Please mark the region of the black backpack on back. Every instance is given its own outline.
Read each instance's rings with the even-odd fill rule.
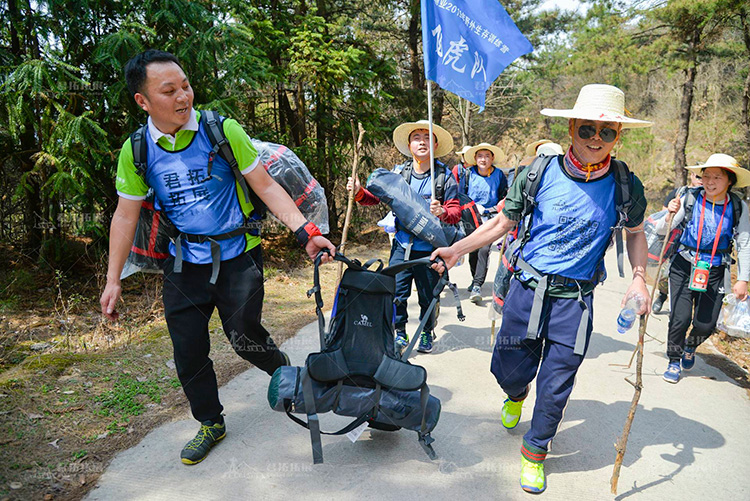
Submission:
[[[395,277],[397,273],[415,266],[432,264],[428,258],[407,261],[385,268],[380,260],[371,260],[363,264],[337,253],[335,259],[347,265],[337,291],[328,331],[326,332],[318,270],[322,254],[315,261],[314,286],[307,294],[315,296],[321,350],[308,356],[304,367],[283,366],[276,370],[269,385],[268,400],[274,410],[286,412],[292,420],[310,430],[314,463],[323,463],[321,434],[342,435],[365,425],[379,430],[394,431],[404,427],[417,432],[419,442],[431,459],[436,458],[430,434],[437,424],[440,412],[440,401],[429,394],[424,367],[410,364],[408,358],[419,336],[415,334],[401,356],[396,353],[393,319],[394,315]],[[321,432],[317,413],[329,412],[356,418],[342,429],[332,433]],[[433,299],[416,332],[421,332],[437,304],[441,291],[449,283],[446,271],[433,291]],[[307,421],[297,418],[293,413],[307,413]],[[457,300],[460,321],[464,318]]]

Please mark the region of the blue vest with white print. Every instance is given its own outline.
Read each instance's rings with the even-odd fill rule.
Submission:
[[[169,219],[179,231],[189,234],[206,235],[215,235],[235,230],[245,223],[238,197],[234,175],[228,163],[217,155],[214,159],[211,179],[207,180],[208,154],[213,149],[204,127],[200,125],[192,141],[186,148],[173,152],[167,151],[154,142],[149,133],[145,135],[148,151],[149,166],[146,175],[146,183],[154,189],[159,208],[164,211]],[[183,260],[195,264],[211,264],[210,242],[193,243],[182,240]],[[243,253],[247,244],[246,235],[241,235],[230,239],[218,241],[221,249],[221,261],[231,259]],[[170,242],[169,253],[175,256],[175,246]]]
[[[537,204],[533,211],[530,236],[522,251],[523,259],[543,274],[557,274],[567,278],[586,281],[595,279],[601,264],[601,259],[612,238],[612,228],[617,222],[615,195],[616,184],[613,172],[599,179],[587,182],[574,180],[567,175],[560,163],[556,162],[545,170],[536,197]],[[521,279],[531,278],[524,273]]]
[[[497,205],[500,200],[498,193],[503,184],[507,189],[507,181],[503,172],[498,168],[494,166],[490,175],[485,177],[478,173],[478,166],[472,166],[469,170],[468,190],[463,186],[467,180],[465,172],[461,177],[461,185],[460,189],[469,196],[472,200],[488,209]]]
[[[432,194],[432,179],[430,171],[422,174],[418,174],[413,170],[410,182],[410,186],[413,191],[422,196],[425,201],[425,205],[429,210]],[[416,237],[406,231],[398,223],[398,218],[396,218],[396,223],[397,231],[395,235],[395,239],[401,247],[406,248],[412,241],[412,250],[417,251],[426,252],[434,250],[430,243]],[[442,163],[436,160],[435,163],[435,172],[437,176],[438,169],[444,169],[446,182],[447,183],[448,176],[452,175],[448,168]],[[402,172],[397,167],[394,171]]]
[[[701,238],[700,254],[699,259],[710,263],[711,266],[718,266],[722,264],[722,254],[718,251],[729,249],[731,245],[733,236],[734,211],[731,199],[727,196],[728,200],[726,210],[724,208],[724,204],[715,204],[707,201],[704,218],[704,223]],[[705,194],[702,189],[695,202],[692,211],[691,219],[687,224],[684,230],[680,241],[686,248],[694,253],[698,244],[697,239],[700,226],[700,217],[703,210],[703,202]],[[721,231],[716,254],[711,262],[711,254],[716,236],[717,230]],[[717,227],[724,211],[724,215],[721,228]]]

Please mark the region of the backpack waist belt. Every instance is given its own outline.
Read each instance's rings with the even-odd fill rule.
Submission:
[[[555,274],[549,275],[541,273],[519,256],[518,256],[515,266],[519,269],[532,275],[537,281],[533,303],[527,329],[526,339],[533,340],[537,339],[540,325],[541,325],[541,316],[545,298],[548,290],[550,286],[555,285],[570,286],[574,285],[578,291],[578,302],[582,307],[583,311],[577,332],[574,348],[574,354],[583,356],[586,343],[586,334],[589,322],[588,307],[584,301],[581,284],[594,282],[594,280],[578,280],[565,277]]]
[[[221,248],[218,242],[222,240],[227,240],[244,234],[259,235],[260,231],[261,221],[246,221],[243,225],[236,229],[231,231],[215,235],[205,235],[191,234],[180,232],[173,240],[175,247],[175,260],[173,269],[174,273],[182,273],[183,258],[181,245],[183,239],[191,243],[201,243],[210,242],[212,263],[212,274],[209,283],[215,285],[220,270],[221,252]]]

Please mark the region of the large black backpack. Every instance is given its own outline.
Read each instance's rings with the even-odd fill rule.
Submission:
[[[346,264],[336,296],[329,327],[326,331],[318,271],[322,252],[315,261],[314,286],[307,294],[315,296],[321,351],[309,354],[304,367],[281,366],[273,375],[268,390],[269,405],[275,410],[286,412],[292,420],[310,430],[314,463],[323,463],[321,434],[342,435],[366,425],[379,430],[394,431],[404,427],[417,432],[419,442],[431,459],[437,457],[431,445],[433,439],[430,434],[437,424],[440,412],[440,401],[430,394],[426,381],[426,369],[407,361],[419,336],[415,334],[402,355],[396,354],[393,319],[394,315],[395,277],[397,273],[415,266],[432,264],[428,258],[408,261],[384,268],[381,260],[371,260],[363,264],[337,253],[335,259]],[[337,432],[321,432],[317,413],[330,412],[356,418]],[[440,293],[449,282],[446,271],[433,291],[433,298],[415,333],[421,332],[437,303]],[[455,289],[460,321],[464,319]],[[292,413],[306,413],[306,422]]]

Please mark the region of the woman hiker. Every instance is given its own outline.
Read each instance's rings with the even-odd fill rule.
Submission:
[[[623,300],[633,293],[648,297],[645,279],[647,244],[643,231],[643,217],[646,207],[642,184],[622,163],[609,156],[624,128],[647,127],[652,123],[627,117],[624,110],[624,93],[610,85],[593,84],[582,87],[573,109],[544,109],[540,112],[547,116],[567,118],[572,145],[565,155],[549,157],[544,170],[535,169],[535,163],[519,173],[506,198],[502,212],[469,236],[447,248],[438,248],[432,258],[442,257],[449,268],[463,255],[496,240],[514,228],[524,216],[524,200],[533,190],[532,178],[539,179],[533,203],[526,207],[531,219],[529,228],[520,235],[515,261],[516,273],[505,301],[503,319],[493,352],[491,370],[507,397],[502,406],[501,421],[506,429],[515,428],[519,422],[524,401],[529,394],[531,382],[536,378],[536,397],[530,429],[524,436],[521,449],[521,487],[528,492],[538,493],[547,489],[543,463],[560,424],[573,387],[577,371],[584,358],[592,330],[593,288],[604,279],[603,257],[612,237],[624,227],[627,234],[627,252],[634,277]],[[645,301],[638,314],[646,313],[649,306]],[[433,268],[442,271],[440,263]]]
[[[430,170],[429,122],[423,120],[401,124],[393,131],[393,140],[396,147],[408,160],[394,167],[394,172],[400,172],[414,191],[429,201],[433,192],[433,186],[442,186],[441,193],[435,193],[435,199],[430,204],[430,212],[446,224],[455,224],[459,222],[461,209],[458,200],[458,186],[448,167],[439,161],[435,160],[435,178],[443,181],[433,183]],[[421,321],[432,299],[432,292],[439,278],[438,274],[428,266],[424,265],[411,268],[396,275],[396,315],[395,319],[396,335],[395,341],[397,349],[402,350],[408,345],[408,337],[406,333],[407,313],[407,301],[411,293],[412,279],[416,282]],[[434,249],[430,244],[410,234],[396,220],[397,231],[391,247],[389,266],[405,261],[407,249],[410,247],[409,259],[416,259],[429,256]],[[453,148],[453,139],[448,131],[437,125],[433,125],[434,155],[435,159],[450,153]],[[359,181],[350,177],[347,186],[347,190],[354,190],[356,201],[362,205],[376,205],[380,200],[360,185]],[[426,323],[417,348],[417,352],[428,353],[433,350],[435,314]]]
[[[492,212],[497,204],[505,197],[508,187],[506,176],[500,168],[500,164],[505,160],[505,154],[499,147],[486,143],[482,143],[470,148],[465,153],[466,163],[468,167],[456,173],[460,192],[467,194],[475,203],[484,223],[494,216]],[[475,303],[482,302],[481,288],[485,281],[489,265],[490,243],[469,254],[469,262],[472,275],[472,282],[469,287],[470,300]]]
[[[723,298],[731,283],[730,265],[733,240],[737,244],[738,267],[737,280],[732,289],[738,300],[745,300],[750,274],[750,222],[747,203],[730,190],[750,185],[750,171],[740,167],[734,158],[725,154],[712,154],[705,164],[685,167],[702,178],[703,186],[692,188],[680,197],[676,197],[667,205],[670,212],[676,213],[673,219],[673,227],[684,227],[678,250],[671,263],[669,277],[671,307],[668,334],[667,354],[669,361],[663,377],[667,382],[678,383],[682,370],[690,371],[695,365],[695,349],[711,335],[716,325]],[[667,223],[663,222],[656,230],[665,232]],[[692,322],[692,330],[686,340],[686,333]]]

